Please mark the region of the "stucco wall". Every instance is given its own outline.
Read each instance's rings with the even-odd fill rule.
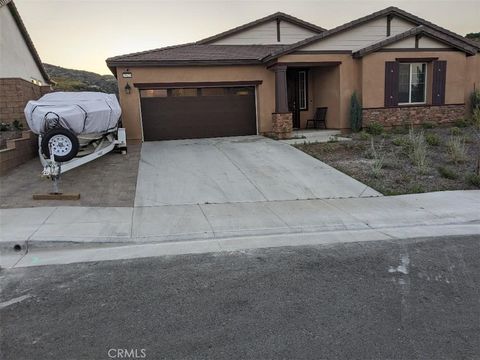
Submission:
[[[474,56],[467,57],[466,62],[467,70],[467,75],[465,81],[465,102],[467,105],[467,109],[470,109],[470,96],[474,89],[480,90],[480,53],[476,53],[478,54]]]
[[[117,68],[117,75],[119,86],[120,103],[122,108],[122,120],[127,132],[127,137],[129,140],[140,141],[142,138],[140,102],[139,91],[132,84],[137,83],[193,82],[238,81],[256,81],[261,80],[263,83],[257,86],[257,120],[259,133],[270,132],[272,124],[272,114],[275,110],[274,79],[274,73],[263,66],[219,66],[215,67],[199,66],[194,66],[190,67],[182,67],[128,68],[133,77],[128,79],[122,78],[122,73],[126,69],[121,67]],[[131,94],[125,94],[124,88],[127,82],[132,86]]]
[[[7,5],[0,8],[0,78],[21,78],[30,82],[31,80],[41,81],[43,86],[47,83],[40,72],[14,20]]]
[[[313,70],[314,75],[313,77],[314,85],[316,90],[313,95],[315,107],[328,107],[326,118],[326,127],[334,129],[340,128],[340,89],[339,85],[340,81],[340,66],[330,66],[328,67],[318,67]]]
[[[362,104],[364,108],[371,108],[384,107],[385,75],[385,61],[394,61],[398,58],[425,58],[438,57],[438,60],[447,60],[445,104],[463,104],[465,100],[465,90],[467,75],[467,59],[464,53],[453,51],[441,51],[435,52],[427,51],[405,52],[378,52],[370,54],[362,58]],[[427,70],[427,94],[431,93],[431,81],[432,73],[430,65]]]
[[[298,63],[303,62],[307,63],[330,62],[342,62],[338,65],[339,77],[338,75],[339,83],[339,113],[337,117],[330,120],[329,127],[337,129],[346,129],[350,128],[349,121],[350,98],[354,91],[361,93],[361,65],[360,60],[354,59],[348,54],[306,54],[298,53],[280,57],[278,61],[284,63]],[[319,92],[331,90],[326,88],[321,82],[317,84],[314,80],[313,89],[314,96],[318,99]]]

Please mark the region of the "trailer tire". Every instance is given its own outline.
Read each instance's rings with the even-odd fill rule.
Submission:
[[[70,131],[64,128],[54,128],[42,136],[41,147],[42,153],[48,158],[50,158],[50,147],[52,147],[55,160],[59,162],[64,162],[68,161],[72,159],[77,155],[79,148],[79,142],[77,137]]]

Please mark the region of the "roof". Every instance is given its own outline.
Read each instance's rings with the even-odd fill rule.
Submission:
[[[196,43],[199,44],[207,44],[213,41],[216,41],[245,30],[274,20],[283,20],[294,24],[312,31],[318,33],[325,31],[326,29],[313,24],[302,20],[282,12],[278,12],[262,18],[240,26],[234,28],[207,38],[201,40]]]
[[[465,52],[473,56],[477,51],[475,47],[467,45],[463,42],[459,41],[452,37],[431,29],[422,25],[416,27],[402,33],[392,36],[366,47],[353,52],[352,56],[358,58],[368,54],[376,51],[384,47],[406,38],[413,36],[425,34],[432,38],[447,44],[457,49]]]
[[[161,65],[165,66],[184,65],[203,65],[207,64],[218,65],[251,64],[262,64],[263,59],[269,55],[286,47],[286,45],[207,45],[192,43],[168,47],[113,57],[106,60],[108,67],[137,65],[148,66]]]
[[[475,42],[441,27],[398,8],[394,7],[390,7],[363,17],[344,24],[311,37],[291,45],[269,56],[266,60],[270,60],[275,58],[292,52],[300,48],[339,33],[353,28],[357,26],[380,17],[391,15],[397,16],[410,21],[419,25],[423,25],[443,34],[451,37],[461,42],[465,43],[466,46],[470,46],[477,49],[478,52],[480,49],[480,45]]]
[[[30,37],[26,28],[15,5],[13,1],[9,0],[0,0],[0,6],[8,6],[10,12],[13,17],[22,36],[37,66],[45,81],[50,84],[54,84],[53,83],[46,71],[31,38]]]

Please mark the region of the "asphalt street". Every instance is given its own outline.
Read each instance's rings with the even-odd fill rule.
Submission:
[[[109,359],[131,358],[160,359],[480,359],[480,238],[476,236],[368,242],[309,247],[290,247],[204,255],[177,256],[0,270],[0,358],[9,360],[34,359]]]

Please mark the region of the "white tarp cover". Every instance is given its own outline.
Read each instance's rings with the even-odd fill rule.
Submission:
[[[46,128],[45,124],[49,119],[53,120],[58,118],[60,126],[70,130],[75,134],[103,133],[115,130],[122,111],[115,95],[96,92],[53,92],[45,95],[38,100],[28,102],[24,110],[25,116],[29,126],[32,131],[37,134],[43,134]]]

